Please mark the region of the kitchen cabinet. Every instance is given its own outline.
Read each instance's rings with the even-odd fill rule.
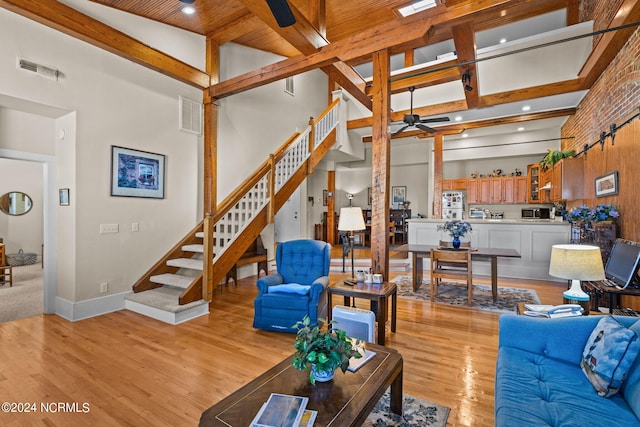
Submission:
[[[583,198],[583,174],[584,158],[565,158],[556,163],[553,167],[551,174],[551,189],[550,194],[552,202],[564,200],[575,200]]]
[[[443,180],[442,183],[442,189],[443,191],[454,190],[467,190],[467,179],[455,179],[451,180]]]
[[[468,179],[466,184],[467,196],[467,204],[476,204],[480,203],[479,200],[479,193],[478,189],[479,185],[479,179]]]
[[[502,185],[502,203],[514,203],[515,197],[515,177],[504,177]]]
[[[528,197],[527,193],[527,189],[528,181],[527,176],[517,176],[514,178],[513,199],[513,203],[519,204],[523,203],[527,203]]]
[[[478,203],[491,203],[491,178],[480,178],[478,186]]]
[[[503,178],[499,177],[494,178],[489,179],[490,190],[489,199],[489,203],[495,204],[503,202]]]
[[[539,189],[546,183],[547,178],[547,174],[544,172],[539,164],[528,165],[528,183],[527,187],[528,193],[528,203],[544,203],[548,202],[548,191]]]

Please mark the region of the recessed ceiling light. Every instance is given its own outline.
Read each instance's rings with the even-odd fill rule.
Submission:
[[[182,12],[187,15],[191,15],[195,13],[195,8],[191,6],[186,6],[182,8]]]
[[[398,9],[398,11],[404,18],[411,15],[436,6],[435,0],[421,0],[413,3],[405,7]]]
[[[467,133],[463,133],[462,136],[462,138],[467,138],[468,136],[468,134]]]
[[[507,42],[507,39],[505,38],[501,38],[499,41],[500,44],[503,44]]]
[[[460,116],[456,116],[454,120],[457,121],[461,121],[462,119],[462,117]]]
[[[528,111],[532,108],[528,105],[526,105],[522,107],[522,111]]]
[[[522,127],[517,128],[518,131],[522,131],[526,128]]]

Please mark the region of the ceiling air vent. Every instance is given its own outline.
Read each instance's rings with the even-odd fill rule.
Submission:
[[[203,110],[202,103],[180,96],[180,104],[179,102],[180,110],[180,119],[179,126],[181,130],[199,135],[202,135],[202,130]]]
[[[18,68],[27,71],[31,72],[43,77],[53,80],[58,80],[59,75],[59,71],[56,69],[44,66],[27,60],[18,58]]]

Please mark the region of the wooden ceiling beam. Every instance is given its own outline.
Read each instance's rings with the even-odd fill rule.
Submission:
[[[319,48],[328,46],[329,42],[323,36],[306,18],[296,7],[290,4],[290,8],[296,19],[296,24],[283,28],[278,26],[265,0],[242,0],[243,4],[255,15],[263,21],[295,48],[304,55],[311,55],[317,53]],[[372,100],[364,93],[365,83],[361,76],[346,64],[339,61],[320,68],[330,77],[367,108],[372,110]]]
[[[514,3],[523,3],[522,1],[506,0],[489,0],[481,2],[469,0],[460,6],[452,9],[441,6],[401,19],[395,20],[351,36],[325,46],[316,53],[303,57],[293,57],[248,73],[227,80],[211,87],[211,96],[215,98],[221,98],[245,91],[266,84],[315,68],[328,65],[339,60],[346,62],[354,58],[370,55],[377,51],[419,40],[422,45],[426,44],[427,30],[433,26],[445,23],[455,19],[460,19],[489,10],[496,10]]]
[[[137,40],[123,33],[55,0],[0,0],[0,7],[32,20],[100,48],[138,64],[200,89],[204,89],[210,86],[210,78],[207,73],[148,46]]]
[[[435,127],[436,133],[429,133],[418,129],[414,130],[406,131],[399,135],[392,136],[392,139],[398,139],[410,137],[429,138],[435,135],[457,135],[467,130],[510,124],[560,117],[574,115],[578,108],[571,107],[562,109],[539,112],[488,119]],[[363,143],[372,142],[371,136],[366,136],[361,139]]]
[[[582,89],[589,89],[605,70],[631,36],[638,28],[634,26],[630,28],[606,33],[601,36],[578,75],[582,80]],[[612,28],[639,21],[640,19],[640,0],[624,0],[608,27]]]
[[[461,70],[461,75],[468,75],[469,81],[460,83],[465,87],[471,87],[472,91],[464,90],[465,97],[468,108],[477,108],[479,101],[479,91],[476,61],[476,48],[474,27],[472,22],[467,22],[463,24],[454,26],[452,30],[453,39],[458,63],[469,63],[464,66],[464,71]]]
[[[571,80],[509,91],[487,95],[480,97],[479,108],[484,108],[509,103],[544,97],[573,92],[581,90],[581,79]],[[466,110],[466,101],[460,100],[427,106],[419,107],[414,107],[414,113],[423,116],[430,116],[440,114],[447,114],[459,111]],[[347,121],[347,129],[354,129],[371,126],[371,117],[366,117]],[[400,121],[404,115],[409,113],[409,109],[392,113],[392,121]]]

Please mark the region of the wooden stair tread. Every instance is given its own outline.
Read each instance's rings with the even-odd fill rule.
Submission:
[[[161,310],[173,313],[184,311],[203,304],[208,304],[206,301],[202,300],[195,301],[184,305],[179,305],[178,299],[182,291],[178,289],[167,287],[162,287],[141,292],[131,294],[124,298],[134,302]]]

